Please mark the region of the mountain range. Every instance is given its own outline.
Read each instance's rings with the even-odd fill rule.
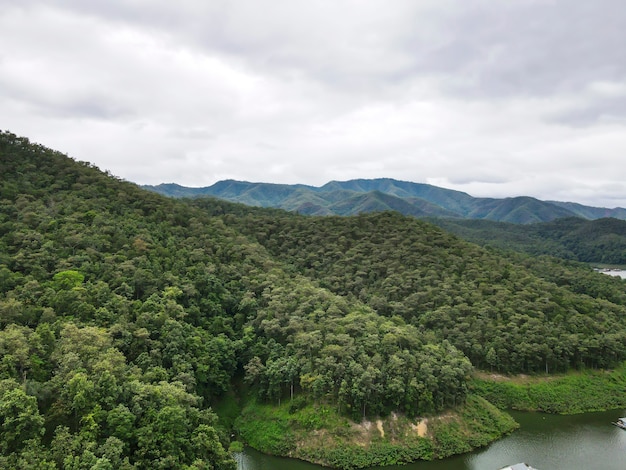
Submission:
[[[486,445],[516,427],[514,419],[494,405],[510,399],[531,410],[573,412],[625,408],[626,296],[623,280],[595,273],[590,267],[548,256],[532,256],[481,247],[415,217],[386,212],[347,217],[309,217],[282,210],[247,206],[214,198],[178,199],[161,196],[21,137],[0,130],[0,458],[0,468],[113,468],[122,470],[160,468],[233,470],[236,466],[230,454],[246,444],[261,451],[348,470],[427,459],[438,459]],[[562,219],[545,224],[515,225],[484,220],[438,219],[464,225],[475,234],[492,235],[491,226],[512,226],[508,239],[536,244],[547,230],[576,256],[597,246],[602,250],[626,237],[625,220]],[[496,384],[493,374],[524,374],[533,378],[533,384]],[[596,231],[601,223],[600,233],[611,235],[591,247],[578,245]],[[420,438],[414,431],[423,416],[429,416],[428,433]],[[380,422],[368,432],[363,420]],[[364,194],[375,183],[362,182]]]
[[[545,222],[567,217],[577,217],[592,220],[609,217],[626,220],[626,208],[598,208],[570,202],[546,201],[526,196],[503,198],[486,198],[474,197],[464,192],[439,187],[427,184],[402,181],[388,178],[373,179],[357,179],[346,181],[332,181],[320,187],[298,184],[294,185],[223,180],[207,187],[193,188],[175,184],[145,185],[143,188],[171,197],[181,198],[185,197],[192,198],[210,196],[251,206],[270,207],[311,215],[349,215],[390,210],[420,218],[428,217],[464,219],[478,219],[521,224]]]

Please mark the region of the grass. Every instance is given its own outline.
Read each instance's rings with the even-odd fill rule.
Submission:
[[[470,396],[464,406],[442,416],[428,417],[429,431],[425,437],[419,437],[415,420],[411,420],[402,415],[393,414],[383,419],[355,423],[337,413],[336,408],[328,405],[307,403],[301,399],[297,407],[284,402],[281,406],[265,404],[252,400],[246,403],[234,427],[244,442],[262,452],[277,455],[297,458],[336,468],[347,470],[375,466],[398,465],[420,460],[430,460],[465,452],[487,444],[512,431],[517,425],[510,416],[478,396]]]
[[[620,367],[612,371],[596,370],[579,371],[557,376],[519,376],[513,377],[495,376],[484,374],[477,374],[470,385],[473,391],[501,409],[511,409],[566,414],[608,410],[626,407],[626,362]]]
[[[504,410],[511,409],[568,414],[626,407],[626,362],[620,367],[611,371],[585,370],[561,375],[509,376],[477,372],[470,384],[471,392],[464,405],[437,416],[427,417],[427,435],[419,437],[415,420],[395,414],[369,422],[356,423],[339,414],[334,406],[310,403],[305,396],[298,396],[292,401],[285,401],[280,405],[261,403],[247,395],[239,399],[232,394],[222,398],[214,408],[223,426],[238,433],[240,440],[233,449],[241,447],[241,441],[264,453],[301,459],[335,468],[349,470],[374,466],[397,465],[420,460],[430,460],[467,452],[486,445],[511,432],[519,426]]]

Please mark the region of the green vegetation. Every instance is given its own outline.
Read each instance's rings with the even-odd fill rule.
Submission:
[[[236,452],[244,441],[272,453],[296,456],[340,467],[406,462],[418,458],[436,458],[485,444],[515,427],[507,417],[471,391],[474,367],[500,373],[548,373],[616,367],[626,359],[626,293],[623,280],[597,274],[581,265],[550,258],[498,253],[463,241],[430,224],[392,212],[351,217],[309,217],[213,200],[173,200],[155,194],[5,131],[0,136],[0,468],[91,469],[233,469],[235,464],[226,449]],[[428,435],[399,438],[428,416]],[[238,431],[240,442],[229,443],[232,430]]]
[[[506,373],[564,372],[572,368],[608,368],[626,359],[626,294],[623,280],[596,273],[588,266],[546,257],[532,257],[511,253],[506,255],[465,243],[427,223],[392,213],[346,217],[313,218],[293,215],[270,216],[254,213],[244,217],[225,219],[228,224],[252,237],[272,254],[287,263],[294,274],[316,279],[320,287],[346,299],[364,303],[384,318],[416,328],[425,343],[449,344],[465,355],[476,368]],[[453,404],[455,397],[447,397],[440,407]],[[210,201],[196,201],[200,207]]]
[[[197,197],[208,196],[252,206],[277,208],[309,215],[355,215],[363,213],[386,211],[397,211],[405,215],[420,217],[430,217],[500,221],[516,224],[527,224],[548,221],[568,217],[580,217],[586,219],[596,219],[606,217],[626,219],[626,209],[620,208],[612,209],[598,208],[569,203],[541,201],[530,197],[520,197],[500,199],[486,198],[475,198],[463,192],[428,185],[385,178],[372,179],[359,179],[341,182],[333,181],[319,187],[264,183],[256,183],[228,180],[218,182],[207,188],[189,188],[174,184],[163,184],[144,188],[172,197]]]
[[[427,219],[431,222],[472,242],[505,250],[512,250],[536,256],[547,255],[597,265],[605,264],[612,265],[626,265],[626,221],[613,218],[603,218],[596,220],[586,220],[582,218],[569,217],[547,222],[524,225],[480,220]]]
[[[366,421],[356,424],[337,412],[335,407],[309,404],[295,410],[292,404],[273,405],[261,404],[255,401],[248,403],[236,424],[237,432],[252,446],[266,453],[289,456],[311,461],[336,468],[349,469],[401,464],[419,460],[431,460],[469,451],[485,445],[518,427],[511,417],[476,395],[470,395],[464,405],[443,415],[412,420],[403,415],[393,414],[374,422]],[[423,423],[421,428],[415,423]]]
[[[608,209],[590,207],[572,203],[546,202],[527,197],[500,199],[474,198],[464,193],[428,185],[387,179],[330,182],[319,188],[300,185],[284,185],[230,181],[222,181],[205,188],[187,188],[172,184],[145,187],[151,190],[172,197],[193,197],[210,196],[254,206],[279,208],[310,215],[354,215],[371,212],[394,211],[423,219],[474,243],[523,252],[534,256],[547,255],[594,264],[626,265],[626,208]]]
[[[473,380],[471,387],[473,391],[502,409],[511,409],[566,414],[622,408],[626,407],[626,363],[612,371],[589,371],[570,373],[562,376],[544,377],[525,377],[512,379],[503,377],[484,377]]]

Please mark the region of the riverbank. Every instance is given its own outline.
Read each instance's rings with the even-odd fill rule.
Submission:
[[[549,413],[570,414],[626,408],[626,363],[612,371],[588,370],[561,375],[537,376],[507,376],[477,371],[469,384],[471,392],[465,405],[439,415],[410,419],[403,415],[393,414],[356,423],[337,413],[336,408],[325,404],[311,404],[297,399],[284,402],[281,406],[258,403],[253,399],[236,404],[233,396],[216,409],[223,424],[234,431],[242,442],[266,454],[294,458],[333,468],[350,469],[403,464],[421,460],[434,460],[466,453],[485,446],[509,434],[519,426],[505,410],[538,411]]]
[[[626,407],[626,363],[611,371],[599,370],[587,370],[574,372],[563,375],[537,376],[519,376],[509,377],[496,374],[476,373],[470,385],[473,392],[481,396],[501,409],[509,409],[525,411],[538,411],[550,413],[569,414],[608,410]]]
[[[525,462],[538,469],[563,470],[581,469],[624,470],[623,458],[626,447],[626,432],[609,424],[618,416],[626,416],[626,411],[622,410],[564,415],[517,411],[510,411],[511,416],[520,424],[520,429],[487,446],[472,452],[434,461],[421,461],[400,466],[384,467],[390,470],[456,470],[499,469],[516,462]],[[298,460],[270,456],[256,451],[248,447],[243,452],[236,454],[240,470],[326,470],[321,466]]]
[[[245,405],[234,426],[241,439],[250,446],[265,453],[300,459],[335,468],[348,469],[404,464],[418,460],[432,460],[467,452],[486,445],[513,431],[518,425],[510,416],[477,395],[470,395],[465,405],[442,415],[412,419],[396,414],[372,420],[355,423],[337,414],[334,408],[326,405],[308,405],[295,411],[289,403],[278,406],[257,403],[252,401]]]

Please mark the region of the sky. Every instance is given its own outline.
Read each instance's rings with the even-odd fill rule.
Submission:
[[[92,164],[121,178],[140,184],[176,183],[199,188],[225,179],[320,186],[329,181],[386,177],[456,189],[477,197],[531,196],[544,200],[570,201],[600,207],[626,207],[626,5],[620,0],[395,0],[0,0],[0,128]]]

